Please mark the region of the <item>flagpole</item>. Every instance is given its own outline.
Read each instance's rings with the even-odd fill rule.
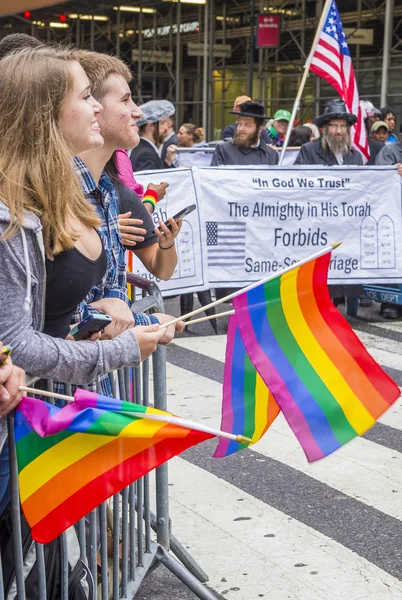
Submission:
[[[342,242],[336,242],[301,260],[269,276],[251,284],[209,304],[198,308],[185,315],[176,318],[166,323],[161,324],[159,328],[168,327],[198,314],[236,297],[270,281],[305,264],[322,256],[330,252],[340,246]]]
[[[328,14],[332,0],[326,0],[321,16],[315,35],[310,53],[304,66],[304,72],[293,107],[290,121],[289,122],[287,131],[282,149],[278,167],[281,167],[283,162],[286,150],[288,146],[291,133],[297,112],[300,106],[300,102],[309,73],[310,67],[313,57],[319,38],[322,29]]]
[[[220,318],[233,315],[236,312],[233,310],[229,310],[231,311],[228,311],[207,316],[197,319],[188,321],[184,323],[185,326],[192,325],[199,323],[200,323],[216,318]]]
[[[248,444],[252,442],[251,438],[241,435],[233,434],[206,426],[192,421],[169,415],[149,413],[142,413],[127,411],[120,411],[118,413],[137,418],[148,419],[158,421],[201,432],[210,434],[219,437],[230,439],[242,444]],[[19,390],[26,393],[61,399],[70,403],[75,401],[74,397],[44,390],[40,390],[23,386],[19,386]]]

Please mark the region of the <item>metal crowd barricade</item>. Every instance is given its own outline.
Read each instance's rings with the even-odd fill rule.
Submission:
[[[209,578],[172,534],[169,513],[168,482],[168,465],[164,464],[155,471],[155,514],[151,509],[151,491],[148,474],[103,503],[74,526],[78,536],[82,565],[86,575],[88,600],[118,600],[134,598],[145,577],[156,567],[164,565],[201,600],[216,600],[216,597],[202,584]],[[29,598],[26,594],[23,570],[24,564],[17,468],[13,416],[7,416],[9,440],[11,487],[11,513],[12,535],[15,569],[15,594],[6,596],[22,600],[47,600],[44,546],[35,542],[36,558],[34,568],[37,572],[39,590],[37,598]],[[150,402],[150,360],[152,360],[154,406],[163,410],[167,409],[166,394],[166,348],[160,345],[156,352],[130,375],[130,369],[122,369],[110,375],[113,394],[125,400],[130,400],[130,387],[133,402],[146,405]],[[132,274],[128,274],[129,282],[143,289],[143,298],[133,305],[135,311],[163,312],[163,299],[157,286]],[[76,600],[69,585],[68,537],[66,531],[60,538],[60,600]],[[5,600],[2,572],[0,564],[0,600]],[[47,381],[47,389],[52,389],[52,381]]]

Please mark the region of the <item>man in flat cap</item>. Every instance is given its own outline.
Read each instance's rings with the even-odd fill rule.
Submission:
[[[239,112],[233,111],[229,113],[237,115],[236,130],[232,140],[218,145],[213,156],[211,166],[240,165],[274,165],[278,164],[278,154],[262,140],[261,135],[265,120],[269,118],[265,114],[265,109],[263,105],[259,103],[251,101],[245,101],[239,107]]]
[[[305,144],[302,146],[294,164],[297,165],[324,165],[328,166],[341,165],[356,165],[360,166],[363,164],[362,157],[360,152],[352,148],[350,132],[350,127],[357,122],[357,117],[347,111],[345,104],[341,99],[329,100],[325,108],[324,114],[318,117],[315,122],[318,127],[322,128],[323,132],[322,138]]]
[[[131,160],[134,173],[135,172],[146,170],[152,170],[165,168],[160,156],[158,147],[159,139],[159,133],[158,122],[163,119],[172,115],[175,113],[175,108],[172,103],[166,100],[153,100],[144,104],[139,107],[143,115],[137,121],[139,132],[141,139],[137,147],[132,150],[131,155]],[[165,159],[166,165],[170,166],[172,158],[168,152]]]

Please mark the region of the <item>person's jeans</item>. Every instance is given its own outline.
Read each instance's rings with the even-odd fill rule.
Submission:
[[[10,472],[9,461],[9,451],[8,438],[4,444],[3,448],[0,454],[0,515],[3,513],[7,505],[11,499]]]

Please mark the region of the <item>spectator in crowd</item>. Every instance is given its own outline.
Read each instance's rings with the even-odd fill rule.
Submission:
[[[369,166],[375,164],[376,157],[383,147],[383,143],[379,141],[371,134],[373,125],[381,119],[381,111],[375,107],[370,101],[360,100],[360,107],[364,121],[369,144],[370,156],[366,164]],[[362,298],[361,303],[368,305],[370,299]]]
[[[174,145],[178,145],[179,141],[175,131],[175,113],[163,118],[159,122],[159,129],[160,143],[161,143],[159,147],[160,155],[164,167],[169,167],[170,165],[165,162],[166,160],[167,150],[169,146]]]
[[[245,102],[249,102],[253,100],[249,96],[243,95],[235,98],[233,108],[231,114],[236,114],[240,112],[240,105]],[[236,123],[228,126],[224,128],[222,135],[222,141],[228,141],[232,140],[235,134],[236,128]]]
[[[0,162],[1,166],[0,187],[1,192],[0,213],[0,288],[2,292],[0,307],[0,328],[4,341],[13,346],[13,358],[16,364],[37,377],[62,379],[67,382],[82,384],[90,381],[100,373],[135,364],[152,352],[165,330],[156,331],[157,326],[131,328],[115,339],[105,342],[74,342],[40,333],[44,317],[45,259],[53,263],[53,270],[60,279],[68,268],[70,282],[67,296],[59,293],[57,309],[67,333],[71,314],[90,289],[94,276],[99,277],[98,266],[104,259],[104,252],[99,237],[94,228],[100,223],[98,217],[85,200],[79,183],[71,167],[72,154],[103,144],[97,119],[102,107],[90,96],[88,79],[70,51],[40,48],[5,57],[0,63]],[[87,268],[86,277],[73,265],[86,259]],[[44,187],[43,173],[47,174]]]
[[[299,147],[306,143],[315,140],[314,135],[312,131],[309,127],[303,126],[299,126],[294,128],[291,132],[289,139],[289,147]]]
[[[240,105],[240,112],[229,111],[232,114],[237,114],[237,124],[235,135],[232,141],[226,142],[217,146],[212,160],[212,166],[238,165],[274,165],[278,164],[278,153],[261,140],[261,134],[264,124],[264,120],[268,118],[265,114],[265,109],[263,105],[252,101],[248,101]]]
[[[398,168],[402,163],[402,143],[398,140],[397,142],[385,145],[377,156],[375,163],[377,165],[398,165]]]
[[[166,100],[152,100],[140,106],[139,108],[142,115],[137,118],[137,124],[139,128],[140,140],[139,144],[133,149],[130,156],[134,172],[148,170],[163,169],[164,165],[159,154],[158,144],[160,143],[158,122],[168,116],[174,114],[175,110],[173,104]],[[165,159],[165,165],[172,166],[172,154],[167,151]]]
[[[387,123],[389,130],[388,138],[385,143],[388,144],[394,143],[398,141],[398,137],[394,133],[396,126],[396,116],[394,110],[390,107],[387,106],[380,109],[381,111],[381,120]]]
[[[230,141],[234,138],[236,131],[237,124],[235,123],[226,127],[223,132],[222,137],[223,141]],[[240,111],[240,105],[245,102],[249,102],[253,100],[248,96],[242,95],[244,96],[238,96],[234,101],[233,109],[231,114],[238,114]],[[261,132],[261,137],[262,141],[268,144],[271,144],[271,139],[267,130],[264,127]]]
[[[34,48],[43,46],[43,44],[36,38],[23,33],[14,33],[6,36],[0,40],[0,60],[9,54],[13,52],[18,51],[24,48]]]
[[[365,100],[360,100],[360,108],[362,112],[366,127],[368,133],[370,133],[373,124],[381,119],[381,111],[374,106],[372,102]]]
[[[371,138],[376,141],[381,143],[380,151],[385,143],[387,139],[389,132],[388,124],[383,121],[377,121],[372,124],[371,130]]]
[[[184,123],[180,128],[177,135],[178,141],[178,146],[184,148],[189,148],[194,146],[198,146],[205,145],[205,139],[204,130],[192,123]]]
[[[355,124],[357,120],[356,116],[347,112],[346,107],[343,101],[337,99],[335,100],[330,100],[326,105],[324,113],[316,119],[316,125],[323,128],[323,134],[322,138],[306,144],[302,146],[298,156],[295,161],[295,165],[325,165],[329,166],[340,165],[363,165],[361,153],[352,148],[350,133],[350,126]]]
[[[280,148],[283,144],[291,117],[291,113],[288,111],[283,109],[279,109],[274,115],[272,124],[268,128],[269,139],[268,143],[272,145]]]
[[[320,138],[320,132],[318,128],[315,124],[306,122],[308,123],[306,123],[303,124],[304,127],[308,127],[311,130],[313,138],[313,139],[309,141],[313,141],[316,140]]]
[[[139,140],[138,129],[135,124],[140,111],[132,100],[129,84],[132,78],[129,68],[119,59],[103,54],[79,50],[74,54],[89,78],[93,95],[103,105],[103,110],[99,117],[100,130],[105,142],[102,148],[88,151],[80,155],[93,177],[102,172],[106,164],[111,158],[117,147],[136,146]],[[168,279],[172,276],[177,263],[177,255],[175,245],[175,240],[182,224],[170,219],[171,231],[159,220],[163,233],[153,226],[152,220],[142,205],[137,195],[122,184],[119,180],[115,179],[114,183],[119,195],[122,212],[119,218],[122,243],[133,250],[150,272],[160,279]],[[107,217],[102,214],[103,221],[109,223],[114,219],[110,216],[112,209],[119,213],[119,199],[117,195],[108,193],[101,204],[110,206]],[[124,249],[119,241],[117,251],[125,268]],[[98,184],[101,193],[105,194],[102,184],[108,179],[104,172]],[[167,315],[158,315],[159,320],[168,319]],[[93,193],[87,197],[94,204]],[[86,180],[90,177],[87,173]],[[128,218],[132,215],[133,219]]]

